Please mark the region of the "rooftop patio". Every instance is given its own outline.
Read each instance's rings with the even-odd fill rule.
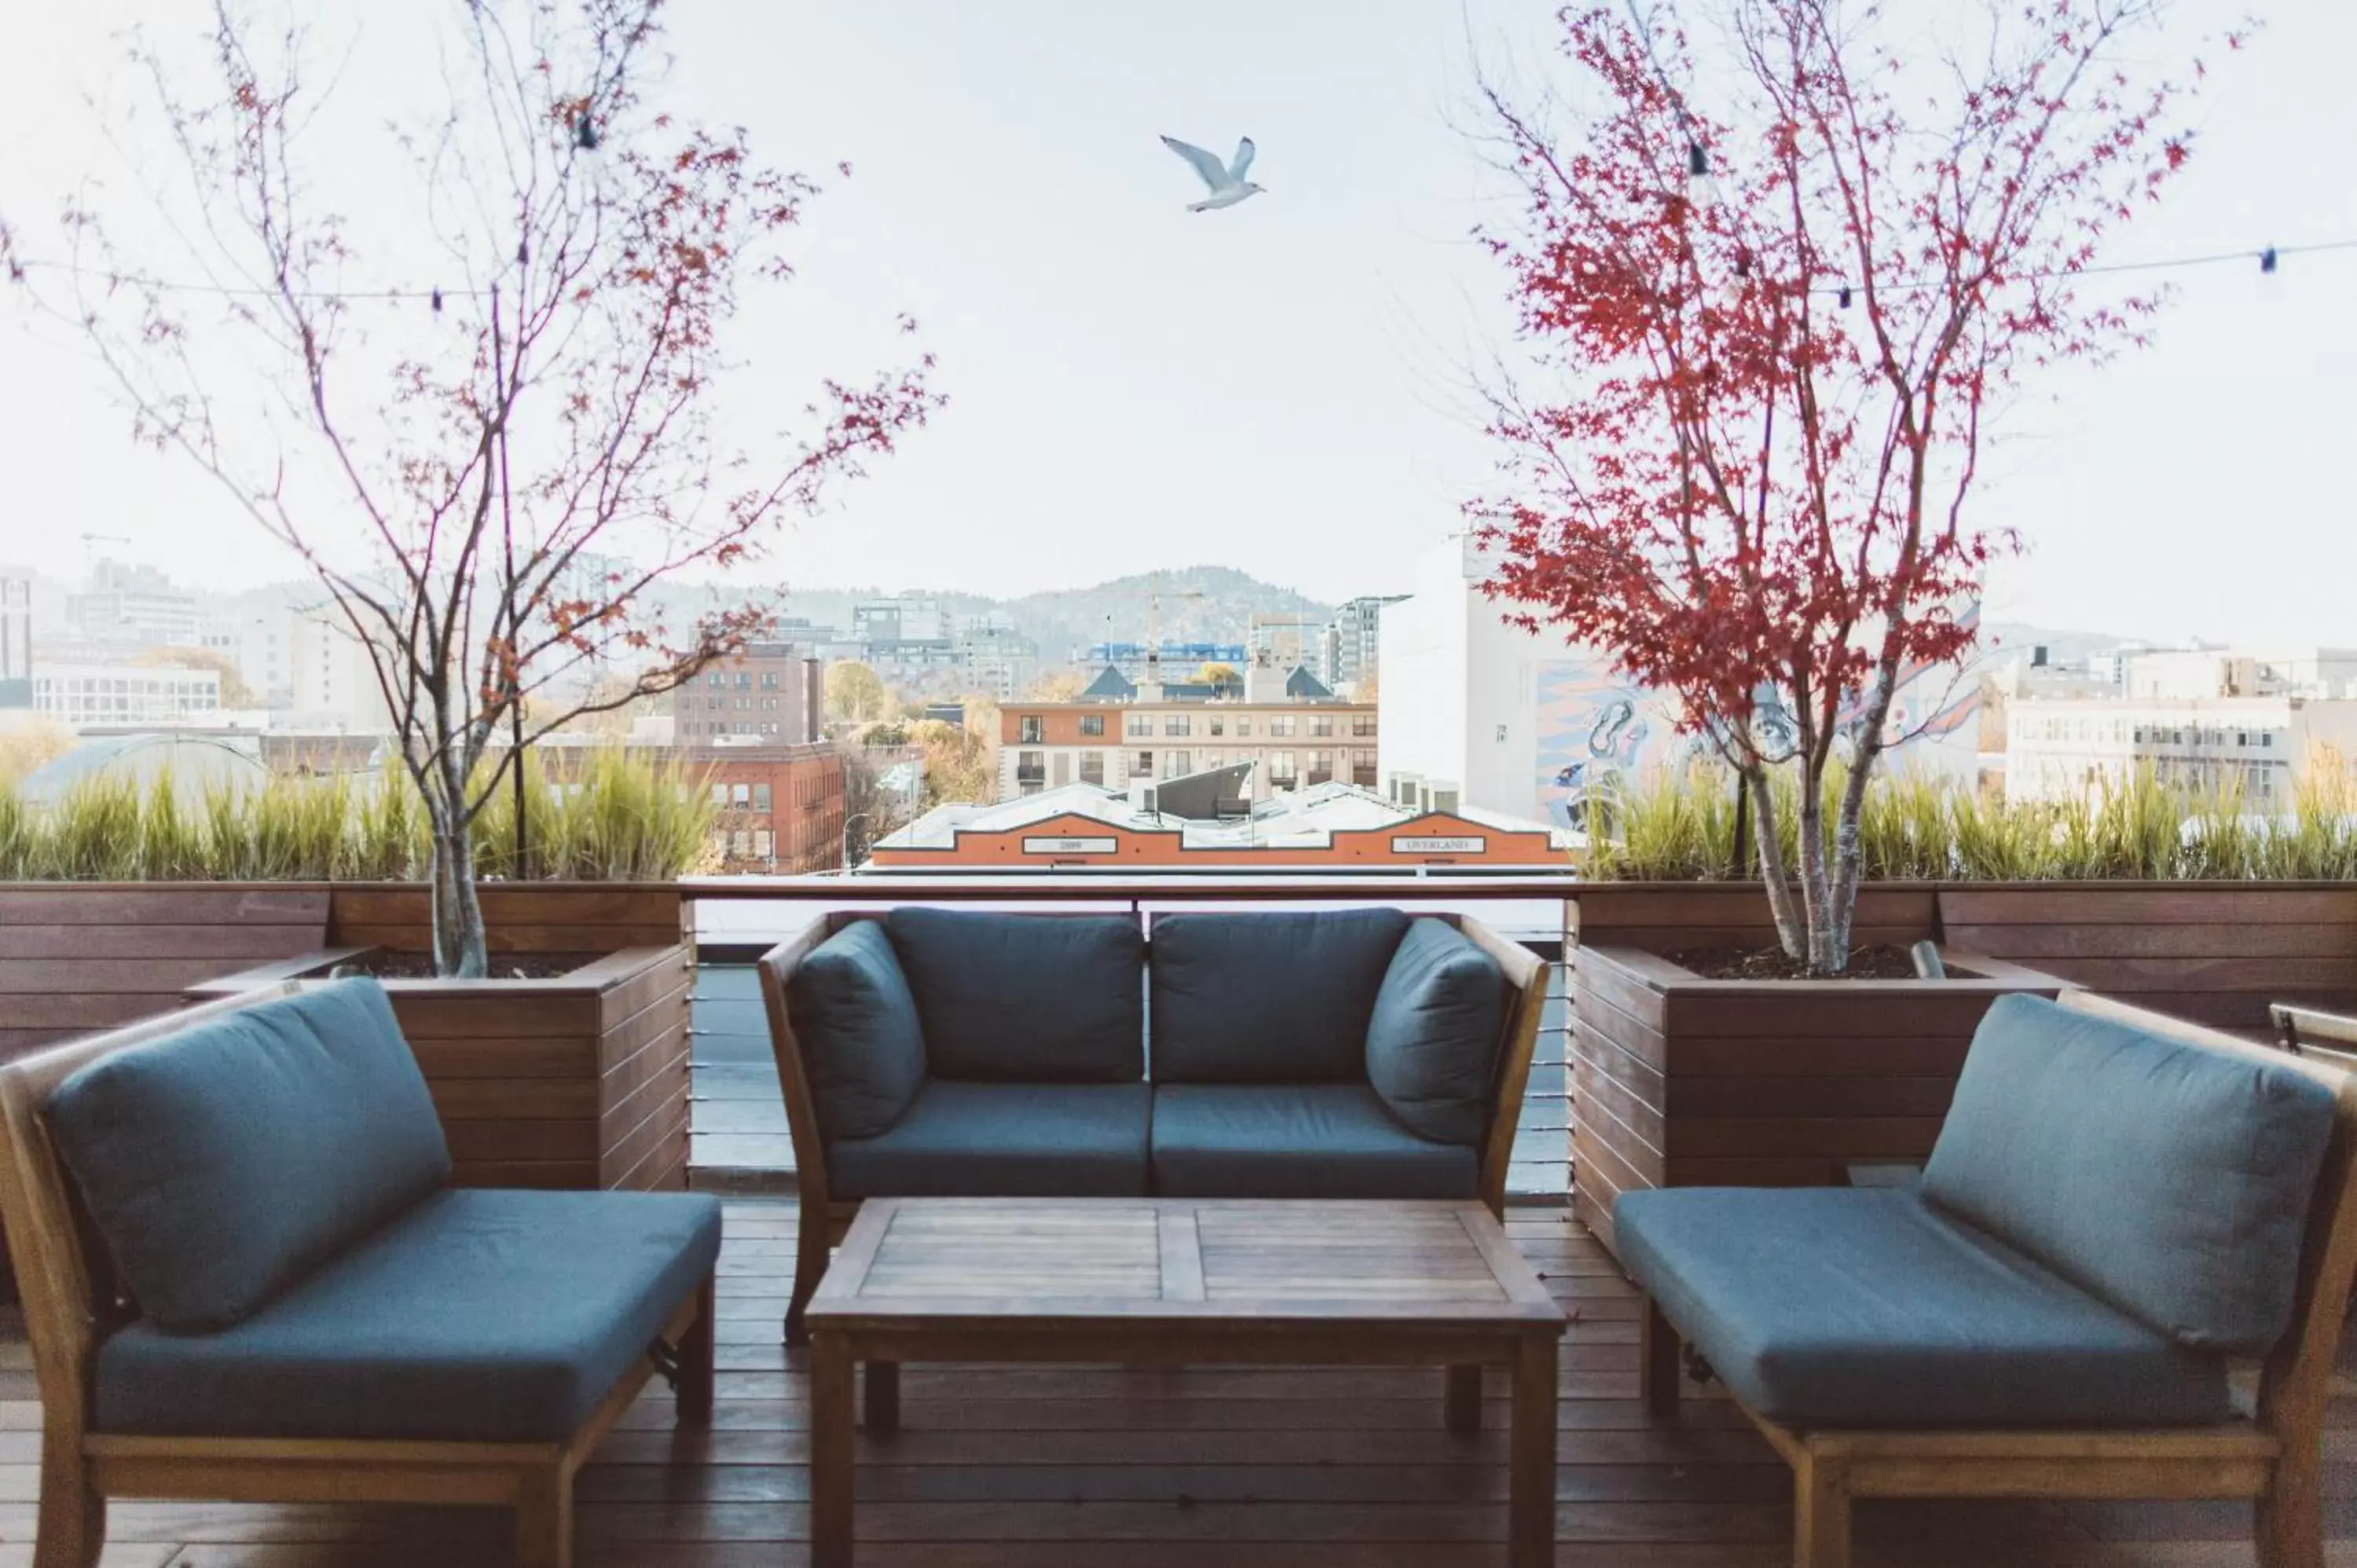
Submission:
[[[1358,1369],[1185,1371],[938,1366],[909,1369],[901,1433],[858,1447],[863,1564],[1042,1568],[1116,1562],[1150,1568],[1216,1560],[1227,1568],[1486,1564],[1498,1559],[1504,1530],[1504,1397],[1492,1384],[1482,1439],[1471,1444],[1442,1431],[1432,1373]],[[1558,1208],[1516,1208],[1508,1230],[1557,1296],[1579,1311],[1564,1347],[1557,1563],[1770,1568],[1790,1561],[1789,1475],[1771,1451],[1723,1401],[1691,1399],[1675,1426],[1650,1420],[1636,1399],[1638,1302],[1611,1262]],[[778,1343],[796,1218],[791,1202],[732,1202],[721,1266],[719,1390],[711,1432],[676,1432],[669,1391],[650,1389],[578,1478],[579,1562],[587,1565],[792,1565],[805,1561],[807,1390],[803,1354]],[[113,1507],[103,1568],[492,1568],[509,1562],[508,1520],[500,1509],[124,1504]],[[1865,1565],[2120,1564],[2212,1568],[2252,1563],[2246,1509],[2231,1504],[2001,1503],[1862,1505],[1859,1561]],[[0,1565],[29,1564],[39,1413],[21,1338],[11,1338],[0,1427],[8,1498],[0,1508]],[[2337,1399],[2327,1457],[2335,1563],[2357,1563],[2357,1400]]]

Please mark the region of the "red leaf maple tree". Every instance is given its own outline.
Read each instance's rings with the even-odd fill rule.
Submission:
[[[756,388],[729,344],[747,292],[792,277],[786,247],[819,186],[755,160],[744,132],[680,122],[645,102],[666,70],[663,0],[462,0],[441,8],[442,90],[431,112],[385,125],[400,184],[356,184],[318,123],[340,104],[306,82],[303,33],[266,31],[216,0],[199,70],[134,43],[160,133],[147,204],[100,212],[86,198],[68,202],[59,230],[70,262],[48,272],[0,224],[0,274],[88,344],[131,409],[137,438],[189,463],[311,570],[329,618],[364,650],[430,827],[435,959],[440,975],[482,976],[489,946],[476,892],[472,827],[503,782],[522,796],[524,749],[578,718],[676,690],[771,627],[775,594],[750,588],[785,521],[817,509],[938,408],[930,355],[856,379],[813,378],[808,403],[770,417],[790,345],[770,338]],[[716,585],[686,614],[662,588],[691,572]],[[737,433],[756,416],[771,427],[757,439]],[[124,220],[151,243],[122,243]]]
[[[1909,671],[1961,661],[1975,639],[1969,603],[1989,562],[2019,547],[2012,532],[1970,509],[1989,417],[2040,366],[2107,356],[2143,342],[2158,295],[2104,290],[2084,276],[2108,235],[2154,198],[2189,145],[2167,123],[2201,74],[2190,58],[2180,80],[2148,65],[2164,17],[2152,0],[1982,0],[1943,6],[1903,35],[1877,9],[1819,0],[1732,0],[1710,9],[1716,49],[1700,61],[1676,8],[1566,9],[1559,16],[1573,82],[1534,100],[1484,82],[1484,123],[1499,163],[1520,187],[1516,219],[1479,234],[1510,274],[1523,358],[1491,389],[1491,432],[1502,451],[1499,492],[1470,506],[1512,618],[1610,650],[1622,673],[1675,697],[1682,723],[1735,769],[1757,818],[1759,863],[1784,950],[1821,974],[1846,968],[1859,870],[1858,818],[1871,774],[1894,743],[1893,703]],[[1798,774],[1797,865],[1786,862],[1771,773]]]

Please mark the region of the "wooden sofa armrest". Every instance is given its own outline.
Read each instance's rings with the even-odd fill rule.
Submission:
[[[790,1140],[795,1156],[797,1188],[806,1214],[825,1214],[827,1198],[823,1141],[819,1129],[814,1097],[802,1048],[793,1033],[787,1005],[788,988],[805,958],[840,928],[840,919],[822,913],[755,961],[785,1105]]]
[[[1468,916],[1457,921],[1459,930],[1498,963],[1515,995],[1499,1069],[1493,1116],[1480,1152],[1477,1195],[1493,1214],[1502,1219],[1508,1169],[1546,1000],[1550,965],[1520,943],[1510,941],[1480,921]]]

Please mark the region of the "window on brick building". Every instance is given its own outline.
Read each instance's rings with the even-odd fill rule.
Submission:
[[[1043,718],[1038,715],[1026,715],[1019,719],[1019,741],[1026,744],[1038,745],[1043,740]]]
[[[1089,714],[1080,717],[1080,734],[1085,736],[1102,736],[1104,733],[1104,717],[1101,714]]]

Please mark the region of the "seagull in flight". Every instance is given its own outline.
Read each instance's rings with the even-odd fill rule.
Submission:
[[[1161,143],[1193,166],[1210,190],[1207,199],[1188,206],[1189,212],[1200,212],[1230,207],[1263,191],[1265,188],[1245,178],[1257,151],[1250,137],[1241,139],[1232,162],[1225,165],[1211,152],[1166,134],[1161,137]]]

